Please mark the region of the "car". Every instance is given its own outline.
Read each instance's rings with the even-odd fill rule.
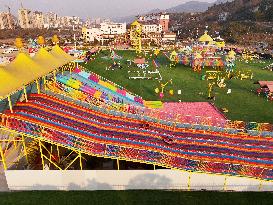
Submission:
[[[14,51],[12,52],[17,51],[19,50],[16,48],[10,48],[7,50]]]
[[[9,54],[13,52],[14,51],[12,51],[8,49],[9,50],[5,50],[1,53],[4,54]]]
[[[8,46],[4,44],[0,46],[0,49],[4,49],[8,47]]]

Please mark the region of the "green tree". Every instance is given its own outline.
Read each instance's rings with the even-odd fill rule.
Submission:
[[[22,38],[18,37],[15,39],[15,45],[20,51],[22,49],[24,45],[23,46],[23,42]]]
[[[57,35],[55,35],[57,34],[53,35],[52,39],[52,43],[55,45],[59,44],[59,39]]]
[[[45,44],[45,40],[43,36],[39,36],[37,40],[37,42],[42,48]]]

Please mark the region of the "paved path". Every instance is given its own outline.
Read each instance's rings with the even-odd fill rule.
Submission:
[[[6,157],[6,161],[8,168],[10,168],[14,166],[13,162],[17,161],[17,156],[19,155],[21,148],[22,145],[20,144],[18,144],[17,148],[14,149],[13,146],[8,150],[7,149]],[[2,163],[0,163],[0,192],[4,192],[9,191],[9,190],[5,174],[4,169]]]
[[[9,191],[7,182],[5,174],[3,168],[2,163],[0,166],[0,192],[4,192]]]

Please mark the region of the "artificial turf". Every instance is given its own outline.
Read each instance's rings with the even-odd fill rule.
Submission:
[[[241,205],[254,205],[258,204],[263,205],[271,205],[273,201],[273,193],[263,192],[258,193],[252,192],[204,192],[193,192],[171,191],[150,191],[146,190],[144,191],[71,191],[67,192],[63,191],[40,191],[16,192],[0,193],[0,205],[71,205],[85,205],[89,204],[96,205],[146,205],[150,205],[154,204],[159,205],[173,205],[177,204],[190,205],[194,204],[209,205],[224,205],[228,204]]]
[[[254,78],[245,80],[233,79],[226,82],[227,86],[223,90],[215,86],[214,93],[216,97],[215,101],[210,101],[207,99],[208,95],[208,82],[205,80],[201,80],[201,76],[205,74],[206,69],[202,70],[202,74],[195,73],[189,66],[184,66],[179,64],[174,68],[169,68],[169,63],[166,57],[161,54],[158,58],[160,72],[163,78],[162,82],[164,83],[172,79],[174,84],[165,86],[166,94],[162,101],[168,102],[172,101],[177,103],[180,99],[183,102],[212,102],[220,109],[227,108],[229,112],[225,114],[229,120],[240,120],[248,122],[264,122],[273,123],[273,101],[267,101],[265,97],[257,96],[256,89],[260,86],[253,83],[259,80],[269,80],[273,81],[273,72],[261,69],[273,62],[273,60],[266,60],[262,62],[252,62],[248,63],[237,60],[236,67],[237,70],[251,70],[254,74]],[[82,66],[110,80],[143,97],[144,100],[160,100],[159,95],[155,93],[155,88],[159,87],[160,83],[156,80],[133,80],[128,78],[128,70],[136,70],[135,66],[128,66],[127,60],[133,60],[137,55],[132,51],[115,51],[118,55],[123,57],[123,59],[115,61],[121,63],[123,69],[109,70],[105,70],[114,62],[110,59],[103,59],[102,56],[110,56],[109,51],[104,51],[95,57],[96,59]],[[173,89],[175,94],[172,96],[168,94],[169,89]],[[151,60],[149,60],[150,68],[148,69],[153,70],[154,68]],[[232,93],[227,95],[227,89],[231,89]],[[178,95],[176,90],[181,90],[182,94]]]

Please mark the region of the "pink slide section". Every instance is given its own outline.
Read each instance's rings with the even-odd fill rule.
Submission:
[[[179,114],[182,116],[188,116],[188,115],[194,118],[195,116],[199,116],[202,118],[211,118],[214,124],[218,122],[222,122],[227,120],[225,116],[215,107],[211,104],[207,102],[181,102],[177,103],[173,102],[163,103],[163,107],[161,110],[168,113],[173,114]]]

